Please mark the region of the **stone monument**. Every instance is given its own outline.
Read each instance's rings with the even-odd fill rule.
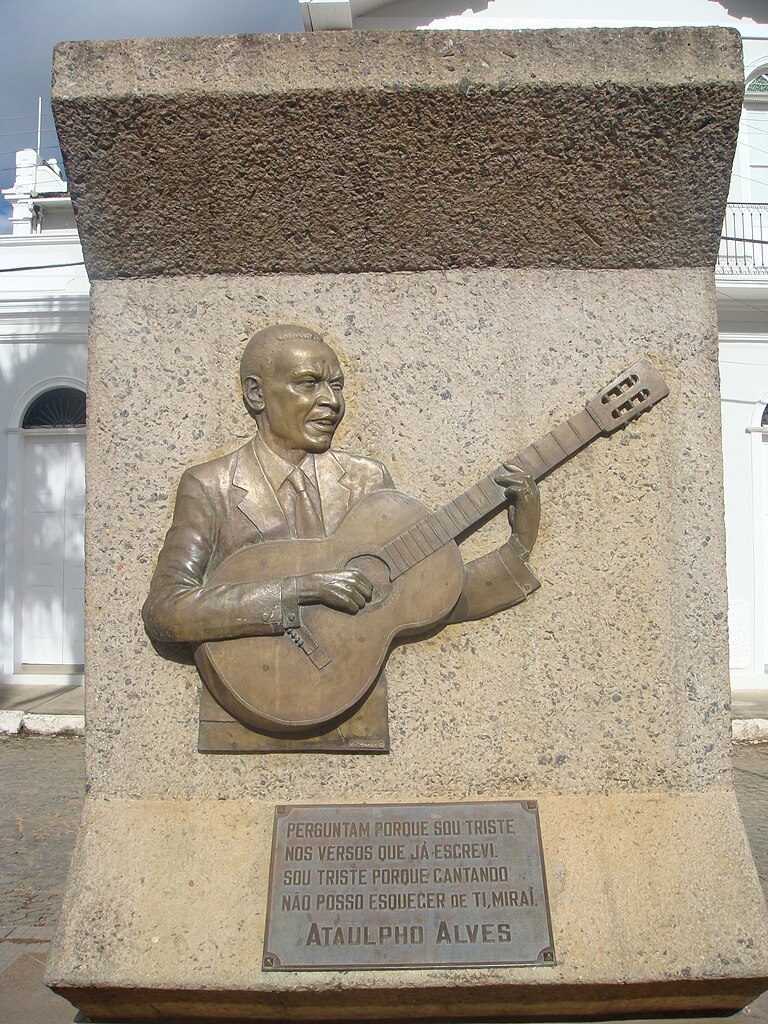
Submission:
[[[89,373],[87,632],[88,793],[81,832],[47,979],[93,1020],[515,1019],[726,1012],[743,1007],[767,986],[768,926],[732,786],[729,734],[725,577],[713,277],[743,85],[738,35],[719,29],[511,32],[362,33],[69,43],[56,48],[54,107],[93,291]],[[184,471],[246,446],[254,425],[243,408],[237,369],[248,336],[274,324],[299,324],[331,347],[346,378],[347,410],[338,445],[385,466],[398,488],[436,510],[515,452],[575,415],[614,377],[642,358],[661,371],[670,395],[652,411],[570,459],[540,482],[543,517],[529,566],[542,585],[526,601],[483,620],[453,623],[394,649],[387,660],[389,752],[292,747],[214,753],[197,744],[205,696],[190,651],[150,641],[140,615]],[[500,515],[460,545],[464,562],[499,548],[510,532]]]

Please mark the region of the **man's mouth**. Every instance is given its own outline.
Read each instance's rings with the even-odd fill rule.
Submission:
[[[336,417],[326,417],[309,420],[307,425],[318,429],[326,431],[335,429],[338,421]]]

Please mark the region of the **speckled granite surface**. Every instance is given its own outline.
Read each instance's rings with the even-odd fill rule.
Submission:
[[[704,788],[729,782],[723,530],[719,470],[701,427],[716,444],[717,388],[711,274],[707,270],[640,272],[464,272],[323,277],[204,278],[98,283],[93,296],[89,465],[89,673],[100,682],[88,691],[93,794],[191,799],[245,796],[338,800],[376,794],[386,799],[492,795],[514,789],[579,792]],[[341,755],[202,758],[194,748],[199,681],[194,667],[161,659],[146,638],[139,615],[184,467],[240,445],[252,430],[237,394],[237,362],[249,327],[293,319],[321,330],[341,354],[349,406],[337,445],[384,461],[400,488],[436,507],[569,415],[642,354],[660,366],[672,395],[629,428],[596,442],[542,484],[543,524],[531,562],[544,584],[528,603],[480,623],[450,627],[431,640],[397,649],[389,662],[392,755],[382,760]],[[462,546],[468,557],[489,549],[507,535],[502,517]]]

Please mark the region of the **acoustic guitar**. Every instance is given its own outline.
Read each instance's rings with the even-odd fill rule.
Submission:
[[[504,467],[500,466],[435,512],[414,498],[391,490],[371,493],[353,507],[333,535],[320,539],[298,539],[266,542],[246,547],[225,560],[211,575],[208,586],[250,581],[260,582],[309,573],[356,567],[363,571],[375,585],[372,600],[354,616],[319,605],[305,605],[283,635],[242,638],[203,643],[194,651],[202,677],[219,703],[238,720],[253,728],[279,735],[305,733],[334,722],[362,701],[375,682],[396,639],[422,635],[447,617],[460,596],[463,583],[463,564],[456,540],[508,505],[504,490],[493,479]],[[513,462],[538,481],[601,435],[609,434],[631,422],[670,393],[661,375],[647,360],[640,360],[591,399],[584,409],[505,462]]]

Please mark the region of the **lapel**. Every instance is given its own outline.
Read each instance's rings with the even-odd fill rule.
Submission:
[[[323,518],[326,534],[333,533],[344,517],[349,509],[351,498],[350,484],[345,479],[345,470],[339,461],[332,452],[315,456],[315,464]]]
[[[232,478],[232,485],[243,490],[244,494],[240,499],[234,498],[238,508],[263,535],[267,539],[280,539],[290,537],[290,532],[283,512],[276,495],[268,481],[253,448],[253,443],[249,442],[238,451],[235,467]]]

